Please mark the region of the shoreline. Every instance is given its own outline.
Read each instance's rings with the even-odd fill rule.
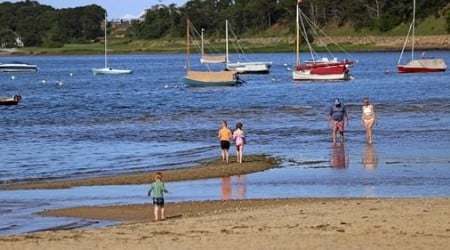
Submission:
[[[342,35],[340,36],[330,36],[317,39],[318,41],[313,42],[314,48],[317,52],[328,52],[323,49],[325,43],[330,47],[332,52],[338,52],[343,49],[334,48],[337,43],[348,52],[373,52],[396,51],[401,51],[405,40],[405,36],[385,36],[369,35],[363,36],[353,35]],[[109,54],[162,54],[185,53],[185,44],[184,40],[153,40],[146,43],[138,41],[134,41],[129,44],[113,46],[114,42],[112,42]],[[78,47],[70,48],[78,44],[66,44],[67,47],[57,48],[49,48],[37,47],[0,51],[0,56],[18,56],[41,55],[100,55],[103,51],[96,49],[97,44],[93,44],[85,46],[85,50],[81,51]],[[293,52],[295,41],[295,37],[264,37],[260,38],[244,38],[239,41],[247,44],[245,50],[257,53],[282,53]],[[415,47],[416,50],[450,50],[450,35],[442,35],[416,36]],[[411,41],[409,41],[406,49],[409,50]],[[141,46],[132,46],[137,43]],[[300,50],[307,51],[306,47]],[[224,42],[219,41],[221,45]]]

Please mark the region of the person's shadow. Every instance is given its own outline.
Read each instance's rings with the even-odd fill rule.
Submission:
[[[362,161],[364,168],[369,169],[373,169],[377,167],[378,165],[378,157],[376,153],[372,144],[366,144],[366,146],[364,152],[363,160]]]
[[[331,148],[331,157],[330,161],[332,169],[333,168],[338,168],[340,169],[349,167],[348,166],[348,159],[346,159],[345,150],[344,144],[342,143],[338,144],[333,144]]]

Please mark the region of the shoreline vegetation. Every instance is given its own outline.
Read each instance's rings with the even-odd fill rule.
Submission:
[[[335,36],[320,39],[320,45],[318,38],[313,44],[314,49],[319,52],[326,51],[325,43],[330,51],[341,51],[341,48],[349,52],[400,51],[405,40],[405,36],[380,36],[370,35],[368,36]],[[184,39],[136,40],[131,40],[124,38],[112,38],[108,43],[108,53],[113,54],[121,54],[132,53],[136,54],[153,53],[185,53],[186,47]],[[11,49],[0,50],[0,55],[70,55],[93,54],[102,54],[104,48],[103,43],[87,43],[85,44],[67,44],[60,48],[32,47],[9,50]],[[239,42],[244,51],[251,53],[269,53],[294,52],[295,39],[291,37],[265,37],[263,38],[258,38],[240,39]],[[450,50],[450,35],[430,35],[428,36],[416,36],[415,46],[416,50]],[[224,51],[224,46],[225,42],[220,39],[208,41],[212,46]],[[302,47],[302,50],[306,51],[307,47]]]

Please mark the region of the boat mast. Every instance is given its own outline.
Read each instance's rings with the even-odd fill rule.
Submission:
[[[299,25],[299,2],[301,2],[302,1],[297,1],[296,10],[296,66],[300,65],[300,59],[299,50],[300,42]]]
[[[186,30],[187,34],[186,39],[187,48],[186,63],[186,68],[188,72],[190,68],[190,56],[189,58],[190,50],[190,35],[189,37],[190,29],[190,23],[188,17],[186,20]],[[203,42],[203,39],[202,40]]]
[[[107,12],[105,12],[104,25],[104,68],[107,68]]]
[[[414,57],[415,41],[415,25],[416,19],[415,21],[416,4],[416,0],[414,0],[413,3],[413,12],[412,29],[412,51],[411,58],[413,61]]]
[[[204,53],[204,28],[201,28],[201,55],[203,59]]]
[[[226,62],[228,65],[229,59],[229,54],[228,56],[229,51],[228,42],[228,20],[226,20]]]

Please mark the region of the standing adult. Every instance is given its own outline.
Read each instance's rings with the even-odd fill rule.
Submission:
[[[373,135],[372,134],[372,129],[373,125],[377,125],[378,121],[376,117],[375,108],[372,104],[370,104],[368,96],[363,99],[362,113],[361,118],[361,122],[364,127],[366,131],[366,139],[367,143],[371,144]]]
[[[223,120],[222,122],[222,126],[218,133],[218,137],[220,141],[221,150],[222,162],[224,162],[228,163],[229,157],[230,140],[232,139],[232,133],[230,129],[229,129],[227,125],[227,121]]]
[[[341,141],[342,144],[344,141],[344,125],[348,125],[349,123],[349,118],[345,105],[341,102],[339,98],[334,99],[334,103],[330,108],[330,110],[327,115],[327,119],[332,129],[332,137],[333,143],[336,143],[337,132],[339,132]]]

